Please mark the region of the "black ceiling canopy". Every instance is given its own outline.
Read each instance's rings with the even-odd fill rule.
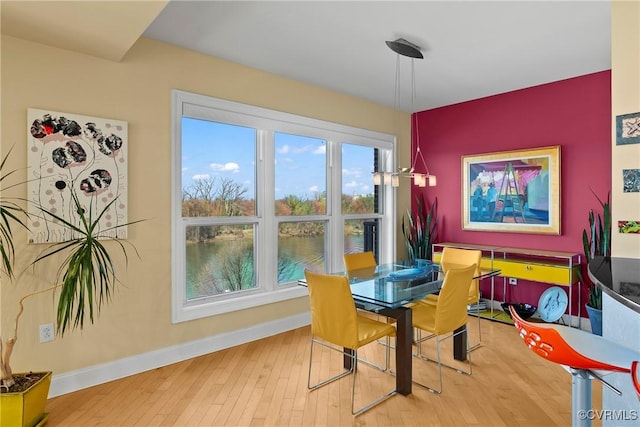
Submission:
[[[386,41],[387,46],[395,52],[401,55],[413,58],[423,59],[420,47],[402,38],[400,38],[394,41]]]

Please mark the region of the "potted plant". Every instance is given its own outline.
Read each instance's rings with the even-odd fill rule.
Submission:
[[[18,324],[24,309],[25,300],[37,295],[49,292],[57,292],[56,333],[61,336],[68,331],[77,328],[82,329],[86,319],[93,324],[94,314],[99,314],[102,305],[109,300],[117,280],[111,254],[101,239],[103,233],[138,222],[135,221],[100,230],[97,224],[117,199],[116,197],[99,212],[93,212],[89,199],[96,195],[78,194],[72,182],[69,186],[72,206],[78,213],[78,221],[73,223],[42,206],[37,207],[40,220],[54,221],[73,233],[73,238],[49,245],[30,263],[32,267],[46,259],[56,258],[60,266],[56,276],[56,284],[47,286],[23,296],[18,303],[19,307],[13,326],[13,335],[4,341],[0,336],[0,427],[9,426],[41,425],[47,419],[44,411],[51,378],[51,372],[13,373],[10,364],[11,355],[18,338]],[[16,228],[27,228],[28,211],[15,201],[0,197],[0,264],[2,272],[12,280],[16,280],[14,234]],[[6,184],[5,180],[16,171],[6,172],[6,164],[10,151],[0,163],[0,184]],[[111,238],[127,259],[127,252],[123,241]]]
[[[437,197],[428,207],[423,195],[421,193],[416,199],[416,212],[407,211],[407,220],[403,215],[402,224],[402,233],[409,260],[413,261],[419,259],[431,260],[433,243],[436,243],[438,218],[437,213]]]
[[[611,215],[609,197],[608,193],[606,201],[601,200],[594,192],[595,196],[602,208],[602,213],[595,213],[592,208],[589,212],[589,229],[583,229],[582,238],[585,259],[587,266],[592,259],[597,256],[609,256],[611,252]],[[602,290],[592,282],[586,274],[582,280],[587,284],[588,290],[588,296],[586,304],[586,309],[590,320],[592,333],[602,335]]]

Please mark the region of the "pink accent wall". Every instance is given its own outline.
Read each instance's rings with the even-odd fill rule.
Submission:
[[[611,70],[600,72],[416,113],[419,144],[431,173],[437,176],[437,187],[412,188],[412,200],[417,192],[423,192],[428,201],[438,198],[439,241],[447,241],[582,253],[582,230],[588,226],[588,213],[590,209],[599,209],[599,204],[590,189],[603,199],[611,191]],[[553,235],[495,232],[463,231],[461,215],[461,156],[549,146],[561,145],[561,235]],[[507,286],[507,298],[498,295],[497,299],[537,304],[539,296],[549,286],[521,286]],[[502,284],[495,289],[502,293]]]

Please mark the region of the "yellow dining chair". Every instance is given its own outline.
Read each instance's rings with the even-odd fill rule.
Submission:
[[[358,270],[368,271],[377,267],[377,262],[374,255],[372,251],[365,251],[367,252],[349,253],[345,253],[343,256],[346,271],[350,272]]]
[[[449,247],[444,247],[441,256],[440,264],[444,272],[451,268],[458,268],[474,264],[477,266],[474,275],[476,277],[480,275],[480,266],[482,254],[481,250],[474,250]],[[479,279],[475,278],[471,282],[468,288],[467,305],[475,305],[475,314],[477,318],[478,326],[478,342],[469,346],[469,352],[480,346],[481,340],[481,325],[478,306],[480,299]],[[438,295],[431,294],[421,301],[428,304],[435,304],[438,300]]]
[[[470,370],[465,371],[442,363],[440,345],[441,341],[455,336],[461,333],[467,333],[464,329],[456,331],[467,323],[467,295],[468,284],[472,279],[477,266],[473,264],[467,267],[459,268],[450,268],[446,271],[442,287],[437,304],[416,304],[413,308],[413,326],[416,330],[417,357],[424,360],[431,361],[422,354],[422,342],[436,337],[437,360],[439,372],[439,388],[434,388],[413,379],[415,383],[439,395],[442,391],[442,366],[451,367],[459,372],[471,375],[472,371],[470,353],[467,358]],[[423,338],[422,331],[427,331],[430,335]],[[462,286],[465,282],[467,286]]]
[[[358,368],[358,361],[368,364],[365,360],[358,360],[358,349],[366,345],[386,336],[395,336],[395,326],[357,314],[347,277],[315,273],[305,270],[305,275],[309,292],[311,307],[311,347],[309,367],[308,388],[314,390],[345,376],[353,373],[351,403],[353,415],[358,415],[385,400],[396,393],[395,388],[369,403],[355,410],[355,393],[356,377],[359,373]],[[311,385],[311,376],[314,344],[319,344],[336,351],[342,352],[345,358],[350,358],[350,368],[343,371],[339,374]]]

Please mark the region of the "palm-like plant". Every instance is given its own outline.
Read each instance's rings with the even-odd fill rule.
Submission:
[[[402,224],[402,232],[406,249],[410,260],[421,259],[425,259],[430,260],[432,253],[432,244],[436,243],[437,227],[438,220],[437,211],[437,197],[428,208],[423,195],[416,196],[416,206],[417,210],[415,212],[407,211],[407,220],[405,225],[405,218],[403,215]]]
[[[0,254],[2,267],[9,277],[13,279],[13,262],[15,255],[15,250],[13,242],[13,236],[12,221],[19,226],[26,228],[26,224],[22,218],[27,213],[19,205],[8,199],[2,197],[0,192]],[[6,172],[6,163],[11,151],[10,149],[0,164],[0,188],[5,184],[7,180],[16,170]]]
[[[11,353],[18,338],[18,324],[24,308],[24,301],[33,296],[60,288],[57,310],[56,332],[62,336],[68,329],[83,328],[86,317],[92,324],[94,320],[94,312],[99,312],[103,304],[108,301],[117,282],[114,263],[110,252],[102,243],[110,231],[139,222],[135,221],[100,230],[99,223],[101,219],[117,199],[113,200],[98,212],[94,214],[91,202],[88,211],[83,207],[73,185],[69,185],[72,203],[78,214],[77,223],[73,223],[41,206],[37,208],[45,220],[54,220],[71,231],[74,237],[68,240],[53,244],[45,249],[30,265],[33,266],[46,259],[59,255],[65,256],[57,272],[55,285],[33,292],[22,297],[18,303],[20,307],[15,319],[13,334],[4,344],[0,337],[0,378],[2,387],[11,387],[14,383],[10,362]],[[14,277],[13,263],[15,252],[13,238],[12,222],[26,228],[27,211],[16,203],[2,199],[0,205],[0,251],[3,268],[10,277]],[[128,259],[126,248],[121,240],[111,239],[122,251],[127,263]],[[2,172],[0,178],[1,182],[14,171],[6,173]],[[4,169],[8,153],[1,164]],[[134,249],[130,243],[125,241]]]
[[[594,213],[593,209],[589,211],[589,230],[584,229],[582,235],[583,246],[585,258],[587,265],[595,256],[609,256],[611,253],[611,233],[612,231],[610,206],[608,193],[606,201],[601,200],[594,192],[594,194],[603,209],[602,214],[598,213]],[[587,305],[597,309],[602,309],[602,292],[600,288],[589,281],[589,292]]]

